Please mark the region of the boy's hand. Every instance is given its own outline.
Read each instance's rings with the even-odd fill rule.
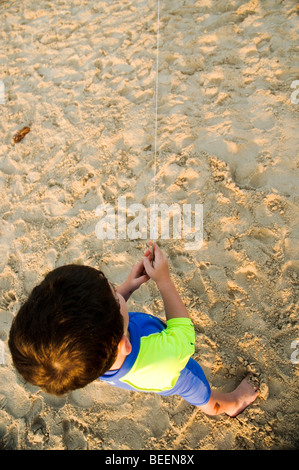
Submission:
[[[152,256],[152,251],[151,249],[153,244],[150,241],[151,248],[147,249],[144,255],[143,262],[145,270],[148,276],[155,281],[157,285],[163,281],[166,281],[170,279],[168,261],[166,256],[156,243],[154,243],[154,261],[152,266],[151,260]]]
[[[140,285],[149,280],[150,277],[147,274],[144,269],[143,260],[140,260],[137,264],[133,266],[125,282],[117,288],[117,292],[123,296],[127,300],[134,291],[140,287]]]
[[[146,272],[156,283],[159,290],[162,296],[165,310],[166,319],[169,320],[175,318],[189,318],[189,314],[178,293],[175,286],[171,280],[170,277],[167,257],[158,246],[155,242],[154,247],[154,262],[152,267],[151,261],[152,253],[151,248],[146,250],[143,261]],[[150,242],[151,247],[152,247],[152,243]]]

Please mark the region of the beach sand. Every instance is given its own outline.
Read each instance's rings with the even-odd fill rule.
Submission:
[[[1,1],[0,30],[0,78],[5,100],[0,106],[0,293],[0,339],[5,352],[0,369],[0,447],[4,449],[223,450],[244,450],[299,449],[298,415],[299,336],[298,327],[299,247],[299,135],[298,128],[299,104],[294,81],[299,80],[298,48],[299,30],[299,6],[295,0],[238,1],[161,0],[160,27],[156,203],[203,204],[203,244],[199,250],[186,251],[184,238],[157,240],[169,259],[172,278],[190,313],[196,329],[196,357],[214,388],[231,392],[250,369],[260,376],[261,396],[237,418],[207,416],[180,398],[128,392],[97,382],[57,399],[24,382],[13,368],[7,343],[11,321],[33,287],[53,268],[73,262],[100,268],[116,285],[124,281],[132,265],[142,257],[149,239],[100,240],[96,235],[96,208],[104,202],[116,207],[119,195],[127,198],[127,204],[138,203],[148,207],[153,203],[157,6],[155,0],[71,1]],[[151,280],[132,295],[128,310],[143,311],[164,318],[162,299]],[[13,142],[14,135],[26,125],[31,130],[18,144]]]

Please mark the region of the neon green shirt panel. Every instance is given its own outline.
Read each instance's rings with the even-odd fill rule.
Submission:
[[[195,334],[194,327],[190,319],[184,318],[174,318],[167,321],[166,328],[160,332],[141,337],[139,353],[133,366],[129,372],[119,380],[132,386],[137,389],[157,392],[172,389],[179,377],[181,371],[185,366],[195,350]]]

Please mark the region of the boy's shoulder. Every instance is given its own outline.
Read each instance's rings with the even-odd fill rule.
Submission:
[[[166,323],[157,317],[154,317],[153,315],[141,312],[129,312],[129,329],[131,328],[138,329],[142,335],[147,335],[161,331],[166,328]]]
[[[168,320],[166,324],[160,319],[151,315],[140,312],[129,312],[129,330],[133,335],[135,341],[138,337],[138,347],[139,351],[138,358],[142,363],[145,359],[151,363],[160,362],[163,358],[170,357],[179,357],[186,354],[194,354],[195,333],[193,323],[189,318],[175,318]]]
[[[193,325],[190,319],[186,318],[181,318],[168,320],[166,325],[159,319],[151,315],[138,313],[129,316],[134,330],[133,336],[137,333],[139,341],[138,354],[131,369],[125,374],[121,380],[137,388],[145,390],[164,390],[172,387],[174,382],[194,351],[195,334]],[[154,378],[155,385],[154,389],[152,383]],[[134,328],[136,321],[136,331]]]
[[[180,317],[182,318],[174,318],[170,319],[165,323],[159,318],[152,315],[141,312],[129,312],[129,330],[136,332],[140,339],[154,334],[161,333],[168,336],[172,336],[183,337],[183,338],[187,335],[188,338],[192,338],[194,341],[195,334],[194,327],[192,322],[190,318]],[[164,335],[160,335],[161,337]]]

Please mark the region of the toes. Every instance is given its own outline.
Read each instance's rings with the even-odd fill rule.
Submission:
[[[251,386],[255,392],[258,392],[259,390],[260,385],[258,377],[252,373],[251,373],[247,375],[246,379],[247,381]]]

